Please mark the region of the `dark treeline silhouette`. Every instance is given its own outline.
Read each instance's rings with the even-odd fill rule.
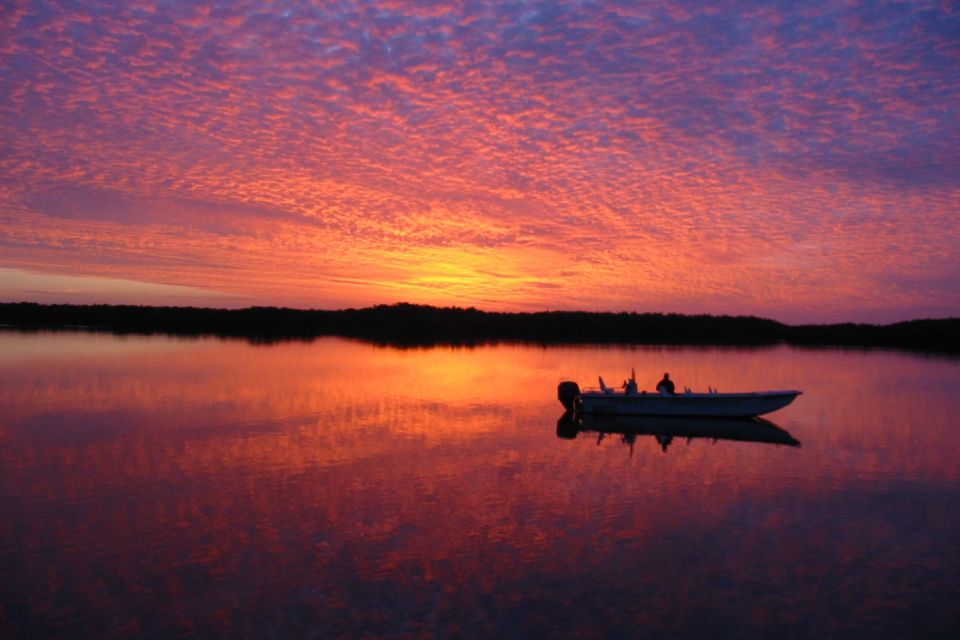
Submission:
[[[236,310],[186,307],[159,307],[108,305],[48,305],[33,303],[0,303],[0,325],[22,329],[87,329],[119,333],[234,336],[259,341],[332,335],[361,338],[389,344],[464,344],[501,341],[520,341],[546,344],[577,343],[759,345],[782,343],[813,345],[884,346],[957,353],[956,336],[960,334],[960,318],[910,321],[887,325],[847,324],[790,326],[776,321],[752,316],[731,316],[557,311],[528,313],[485,312],[472,308],[419,306],[405,303],[336,311],[259,307]]]

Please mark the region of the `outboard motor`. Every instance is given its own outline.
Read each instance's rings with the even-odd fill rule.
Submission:
[[[574,410],[575,406],[574,400],[580,393],[580,388],[576,382],[568,381],[563,381],[558,386],[558,398],[566,410],[570,411]]]

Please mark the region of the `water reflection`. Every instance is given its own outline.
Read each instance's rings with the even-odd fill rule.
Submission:
[[[721,440],[761,443],[799,447],[801,443],[788,432],[770,421],[762,418],[744,419],[715,419],[668,417],[647,417],[581,414],[567,411],[558,419],[556,433],[561,439],[575,439],[581,434],[596,434],[598,446],[608,435],[619,435],[622,442],[630,447],[631,456],[638,436],[651,436],[665,454],[675,439],[683,439],[688,445],[695,439],[704,439],[715,443]]]
[[[228,341],[75,334],[14,336],[0,334],[0,637],[640,637],[949,637],[958,630],[960,497],[959,365],[954,361],[881,352],[525,346],[399,350],[334,339],[260,346]],[[776,413],[777,425],[726,425],[705,434],[701,425],[578,423],[574,440],[553,438],[557,382],[635,368],[639,379],[657,380],[664,370],[695,389],[803,388],[805,400]],[[626,456],[620,438],[650,444],[651,455]],[[782,437],[784,446],[759,446],[760,434]]]

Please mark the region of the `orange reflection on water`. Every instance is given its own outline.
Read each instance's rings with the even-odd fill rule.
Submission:
[[[880,352],[500,346],[401,350],[336,339],[257,346],[238,341],[129,338],[82,334],[34,335],[0,334],[0,384],[4,565],[17,567],[15,583],[0,588],[15,631],[31,636],[89,624],[123,633],[288,635],[425,634],[496,634],[513,615],[530,635],[570,629],[619,635],[638,623],[651,627],[743,601],[753,608],[737,612],[738,630],[771,633],[797,616],[808,619],[836,595],[817,585],[865,575],[870,597],[894,595],[913,604],[928,596],[929,581],[951,594],[946,578],[957,563],[943,542],[955,533],[958,442],[952,424],[960,375],[956,361]],[[754,443],[676,439],[666,452],[651,436],[638,437],[632,451],[616,438],[584,434],[572,441],[556,438],[556,383],[565,379],[618,383],[632,368],[647,389],[668,369],[679,385],[702,389],[802,388],[804,396],[771,418],[803,443],[801,449]],[[848,589],[844,606],[872,609],[862,589]],[[895,524],[911,515],[910,503],[924,508],[918,531]],[[595,613],[583,619],[563,604],[575,595]],[[895,576],[925,566],[912,592]],[[670,605],[676,599],[690,604],[689,614]]]

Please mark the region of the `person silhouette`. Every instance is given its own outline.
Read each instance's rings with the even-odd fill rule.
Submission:
[[[664,373],[663,379],[657,384],[656,389],[658,392],[664,395],[671,395],[675,394],[675,386],[673,382],[669,379],[669,373]]]

